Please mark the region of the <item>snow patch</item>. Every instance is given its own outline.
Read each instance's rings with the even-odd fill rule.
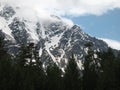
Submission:
[[[8,35],[13,39],[14,39],[12,35],[11,36],[11,32],[12,32],[8,26],[8,24],[5,19],[0,17],[0,30],[3,30],[1,31]]]
[[[77,63],[78,68],[81,70],[83,69],[83,65],[81,60],[78,60]]]
[[[42,49],[40,47],[39,54],[40,58],[42,54]]]
[[[28,21],[24,24],[26,24],[27,30],[27,31],[30,35],[30,40],[31,38],[34,42],[38,42],[39,40],[38,35],[36,31],[36,23],[32,22],[29,21],[28,23]]]
[[[65,53],[66,52],[62,49],[60,49],[61,53],[62,53],[60,57],[57,58],[57,62],[61,63],[61,59],[64,57]]]
[[[50,40],[51,41],[46,41],[45,44],[45,48],[50,56],[51,56],[52,59],[57,65],[56,61],[56,57],[53,56],[51,52],[50,53],[51,48],[53,48],[57,47],[62,35],[64,34],[62,33],[61,35],[57,36],[57,35],[52,37]],[[61,55],[61,59],[63,56],[63,55]],[[64,52],[62,53],[64,54]]]
[[[52,54],[47,46],[45,48],[48,53],[51,57],[54,62],[56,63],[56,59],[55,58]]]
[[[77,55],[74,55],[75,61],[76,62],[79,69],[82,70],[83,68],[83,66],[82,61],[77,59]]]
[[[58,35],[51,37],[50,41],[45,43],[45,47],[46,45],[50,50],[50,48],[54,48],[57,47],[62,35],[64,34],[62,33],[61,35],[57,36]]]

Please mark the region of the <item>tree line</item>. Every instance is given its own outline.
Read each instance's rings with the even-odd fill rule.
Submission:
[[[105,52],[96,52],[91,49],[92,45],[91,43],[87,43],[84,47],[88,48],[87,55],[86,54],[85,59],[83,62],[83,69],[80,70],[77,65],[75,61],[73,54],[72,57],[68,59],[68,63],[66,67],[64,73],[55,63],[51,63],[43,69],[43,65],[40,59],[38,51],[34,44],[32,43],[27,46],[23,45],[21,46],[19,52],[14,57],[9,54],[7,50],[4,46],[4,41],[1,37],[0,39],[0,90],[120,90],[120,52],[116,57],[113,52],[111,48],[107,49],[109,50]]]

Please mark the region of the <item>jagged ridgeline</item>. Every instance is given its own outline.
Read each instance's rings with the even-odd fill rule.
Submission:
[[[7,47],[10,53],[15,54],[18,52],[19,46],[23,44],[26,45],[30,43],[34,43],[36,45],[39,52],[40,60],[46,65],[51,62],[54,62],[62,68],[65,66],[68,61],[68,58],[73,54],[75,55],[77,59],[76,63],[78,63],[78,65],[81,65],[81,60],[84,60],[84,58],[87,52],[87,48],[85,48],[85,44],[89,42],[91,42],[93,43],[92,50],[97,51],[101,51],[105,50],[105,52],[108,48],[108,45],[104,42],[101,40],[97,39],[94,37],[92,37],[81,30],[80,26],[79,26],[69,22],[68,20],[61,18],[58,17],[54,15],[49,15],[43,18],[41,15],[36,15],[33,10],[33,12],[27,15],[23,12],[27,11],[25,12],[30,11],[19,7],[14,7],[7,5],[1,5],[0,8],[0,36],[5,38],[6,43],[6,47]]]

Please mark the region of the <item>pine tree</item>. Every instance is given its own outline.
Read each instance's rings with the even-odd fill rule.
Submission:
[[[81,83],[80,72],[78,68],[74,58],[72,54],[72,58],[69,59],[68,64],[65,70],[64,80],[65,90],[81,90]]]
[[[45,90],[46,88],[46,76],[44,70],[42,66],[42,62],[40,61],[39,52],[37,48],[38,47],[34,47],[33,52],[33,58],[35,61],[32,66],[33,71],[32,69],[34,77],[33,79],[34,85],[35,90]]]
[[[101,54],[101,64],[100,62],[101,66],[101,73],[100,71],[99,75],[98,90],[119,90],[119,89],[117,85],[116,70],[116,66],[115,62],[116,64],[115,55],[113,53],[112,49],[110,48],[109,47],[108,51]]]
[[[43,70],[41,61],[40,60],[39,53],[37,49],[34,45],[34,43],[31,43],[27,46],[22,46],[19,53],[18,54],[16,58],[16,61],[17,65],[16,63],[17,70],[15,70],[19,73],[17,81],[18,79],[19,83],[16,86],[20,87],[16,89],[20,89],[19,88],[22,90],[44,90],[45,86],[45,74]]]
[[[12,69],[11,62],[12,60],[10,54],[8,54],[7,49],[6,50],[5,45],[4,38],[0,37],[0,90],[8,90],[12,89],[13,84],[12,81],[13,81],[12,78]]]
[[[119,90],[120,88],[120,51],[119,51],[117,56],[116,59],[116,64],[115,62],[116,70],[116,77],[118,81],[118,83],[117,83]]]
[[[47,84],[47,90],[62,90],[62,85],[61,87],[62,83],[61,85],[62,76],[61,78],[62,72],[56,64],[54,63],[55,64],[50,64],[47,68],[46,72],[47,74],[47,81],[48,79]]]
[[[88,48],[87,56],[86,54],[85,59],[83,64],[84,68],[83,73],[83,90],[95,90],[95,89],[97,85],[97,70],[98,72],[97,63],[97,59],[94,58],[94,55],[95,53],[91,48],[93,44],[90,42],[84,45]]]

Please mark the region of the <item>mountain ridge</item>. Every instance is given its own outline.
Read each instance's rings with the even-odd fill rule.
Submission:
[[[72,53],[75,54],[77,61],[75,62],[79,65],[77,66],[81,65],[81,61],[83,60],[87,50],[84,45],[89,42],[92,42],[93,44],[93,45],[92,49],[95,51],[102,51],[107,50],[108,46],[106,43],[101,40],[97,39],[94,37],[89,36],[89,35],[82,31],[82,29],[77,25],[72,24],[71,22],[66,19],[59,18],[58,16],[52,15],[49,16],[49,15],[45,18],[40,17],[42,18],[37,17],[34,13],[31,17],[32,19],[27,18],[28,15],[30,17],[28,13],[26,11],[27,15],[25,16],[21,16],[24,15],[19,13],[24,13],[25,10],[21,11],[23,10],[17,10],[22,8],[18,7],[16,9],[11,6],[7,5],[6,5],[2,7],[0,9],[0,36],[4,36],[7,44],[8,49],[9,47],[9,52],[14,53],[12,54],[16,53],[16,52],[21,44],[25,44],[26,45],[29,43],[35,43],[39,50],[39,54],[42,62],[46,65],[50,62],[55,62],[59,67],[64,68],[66,64],[68,59],[71,55]],[[36,18],[35,20],[33,19]]]

